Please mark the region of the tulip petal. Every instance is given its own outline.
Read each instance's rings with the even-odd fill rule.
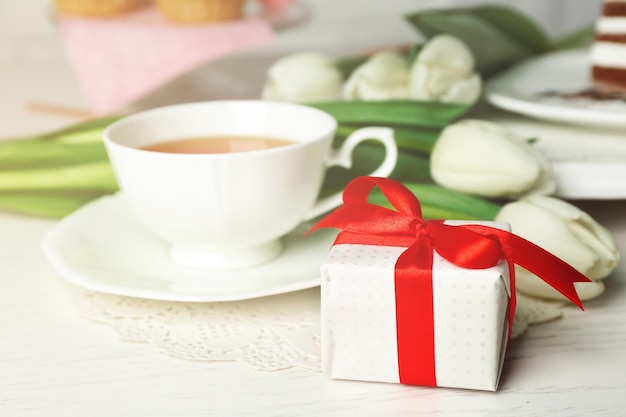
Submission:
[[[411,67],[409,81],[410,94],[412,99],[464,103],[473,103],[480,95],[482,85],[479,75],[474,72],[474,58],[468,48],[458,39],[449,35],[438,35],[430,40],[419,53]]]
[[[480,96],[482,83],[481,79],[476,73],[474,75],[468,78],[458,80],[451,85],[447,93],[442,98],[442,102],[474,103]]]
[[[274,63],[268,71],[267,79],[261,94],[262,99],[303,103],[310,102],[334,100],[339,97],[343,82],[340,70],[333,65],[333,61],[324,54],[312,52],[303,52],[285,56]]]
[[[580,209],[564,201],[551,197],[533,195],[516,202],[510,203],[502,207],[495,220],[510,223],[514,233],[542,247],[568,263],[594,281],[590,283],[577,283],[577,290],[582,300],[598,297],[604,290],[604,285],[600,280],[611,274],[616,267],[619,259],[619,253],[616,243],[609,231]],[[519,290],[525,294],[555,299],[563,299],[560,295],[534,275],[518,267],[517,285]]]
[[[596,253],[596,262],[588,268],[586,275],[590,278],[595,280],[604,278],[610,274],[615,268],[620,257],[617,245],[610,231],[593,219],[589,214],[566,202],[558,199],[538,196],[529,196],[527,199],[530,203],[555,213],[565,222],[572,233],[584,244]]]
[[[525,194],[538,183],[542,172],[541,165],[527,143],[523,141],[512,132],[499,125],[486,121],[467,119],[446,127],[436,142],[431,155],[431,172],[436,182],[446,187],[460,191],[483,196],[494,197]]]
[[[510,223],[514,233],[538,245],[562,259],[587,276],[588,271],[597,263],[598,257],[595,251],[587,245],[580,241],[567,224],[557,213],[547,210],[528,201],[522,200],[505,205],[498,215],[498,220]]]
[[[342,97],[347,100],[378,100],[376,101],[399,99],[405,99],[409,97],[408,88],[408,64],[405,57],[397,53],[386,51],[374,55],[367,61],[355,70],[353,72],[345,84],[342,93]]]
[[[419,63],[443,67],[451,70],[457,73],[461,76],[466,76],[471,75],[475,64],[473,56],[471,52],[462,41],[455,37],[447,34],[443,34],[434,37],[426,44],[420,52],[416,60]]]

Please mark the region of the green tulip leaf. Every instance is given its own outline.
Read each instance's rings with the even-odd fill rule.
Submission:
[[[490,5],[473,8],[430,10],[407,15],[405,19],[427,39],[439,34],[447,33],[462,40],[472,52],[476,60],[476,67],[483,76],[488,76],[507,67],[512,64],[534,55],[547,52],[552,48],[550,40],[542,28],[526,15],[513,8],[500,5]]]
[[[372,142],[366,142],[356,147],[352,154],[353,167],[349,169],[338,167],[331,167],[327,170],[324,184],[319,197],[323,197],[340,191],[353,179],[359,176],[366,175],[375,170],[381,164],[384,159],[384,148],[380,143]],[[407,181],[416,182],[431,181],[430,169],[430,165],[428,156],[421,155],[408,152],[399,152],[396,166],[390,176],[390,178],[400,181]]]
[[[471,13],[481,18],[498,29],[509,37],[513,39],[536,54],[544,53],[552,49],[552,42],[544,30],[534,19],[514,8],[500,5],[485,5],[473,9]]]
[[[392,128],[395,141],[397,146],[400,151],[405,151],[429,154],[432,150],[436,141],[440,135],[442,130],[441,128],[432,128],[414,127],[410,128],[394,125],[385,125]],[[336,138],[343,140],[352,133],[360,128],[365,126],[365,124],[359,125],[354,125],[340,124],[336,132]]]
[[[469,110],[470,106],[465,104],[418,101],[408,100],[391,100],[387,101],[342,101],[319,103],[307,103],[311,106],[323,110],[330,114],[341,124],[363,124],[384,126],[393,125],[441,128],[446,126]]]
[[[496,217],[500,210],[501,206],[479,197],[469,195],[458,191],[452,190],[433,184],[416,183],[407,181],[403,183],[419,200],[422,207],[424,217],[432,219],[473,220],[480,220],[493,221]],[[389,203],[380,190],[374,189],[370,195],[369,200],[370,203],[393,209],[393,206]]]
[[[593,40],[595,35],[595,29],[593,25],[588,25],[565,35],[554,40],[554,48],[559,50],[568,49],[572,49],[585,48],[589,47]]]

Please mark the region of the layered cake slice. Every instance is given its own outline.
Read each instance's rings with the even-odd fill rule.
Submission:
[[[608,94],[619,94],[626,95],[626,0],[604,0],[602,13],[596,24],[596,36],[591,51],[592,75],[595,87],[603,93]]]

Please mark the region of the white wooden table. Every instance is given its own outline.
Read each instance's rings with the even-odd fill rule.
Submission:
[[[586,303],[586,313],[566,307],[563,319],[533,327],[512,345],[506,361],[499,391],[495,393],[330,380],[316,372],[296,368],[275,372],[255,372],[231,362],[196,362],[174,359],[157,352],[148,345],[120,340],[110,328],[79,316],[58,276],[44,257],[40,248],[41,237],[53,225],[51,221],[0,212],[0,408],[0,416],[38,417],[109,416],[404,416],[423,415],[446,416],[595,416],[626,416],[626,268],[623,263],[606,282],[607,292],[599,299]],[[72,119],[26,110],[26,104],[32,101],[78,107],[85,105],[64,57],[55,54],[39,53],[31,48],[27,57],[11,57],[5,50],[0,66],[0,137],[47,130],[70,123]],[[577,202],[614,232],[622,248],[626,246],[626,201]],[[53,35],[43,34],[29,40],[29,45],[57,46]],[[540,132],[543,124],[507,117],[506,122],[521,123]],[[304,292],[304,297],[318,297],[314,289]]]

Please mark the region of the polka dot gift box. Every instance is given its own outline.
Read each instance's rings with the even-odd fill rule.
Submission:
[[[589,281],[571,266],[539,247],[511,233],[507,224],[487,222],[465,222],[422,219],[418,199],[399,182],[384,178],[360,177],[349,183],[344,192],[344,204],[311,228],[335,227],[341,230],[322,267],[321,335],[323,369],[332,378],[486,390],[496,391],[509,340],[515,308],[515,288],[514,265],[518,264],[541,277],[582,309],[573,283]],[[377,186],[396,210],[370,204],[367,200],[369,192]]]

